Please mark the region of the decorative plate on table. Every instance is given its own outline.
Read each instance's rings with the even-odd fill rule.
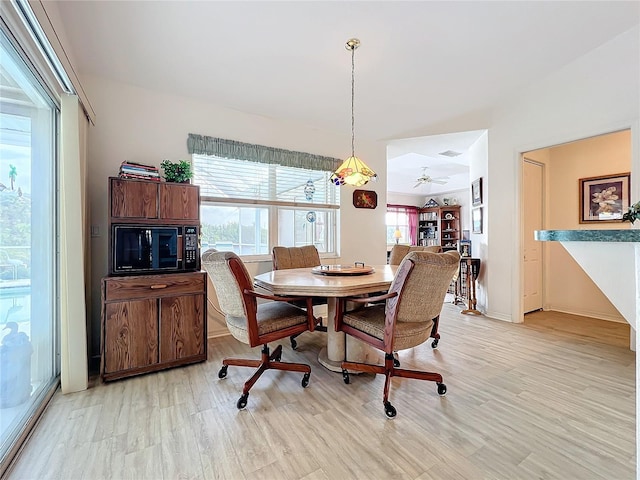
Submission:
[[[361,263],[357,263],[354,265],[322,265],[312,268],[312,273],[320,275],[336,275],[334,276],[364,275],[373,273],[376,270],[370,266],[366,266]]]

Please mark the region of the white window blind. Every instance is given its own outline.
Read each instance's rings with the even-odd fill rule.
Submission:
[[[200,185],[202,199],[219,200],[235,200],[263,204],[308,205],[321,206],[325,208],[339,208],[339,189],[328,180],[332,172],[315,170],[218,157],[209,155],[194,155],[192,159],[194,175],[194,183]],[[311,180],[313,187],[313,194],[308,198],[308,181]]]

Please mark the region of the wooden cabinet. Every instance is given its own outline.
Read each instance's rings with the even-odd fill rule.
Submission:
[[[120,277],[106,277],[102,279],[101,376],[106,381],[206,360],[206,274],[202,272]]]
[[[449,250],[457,249],[461,237],[460,224],[460,205],[448,206],[419,209],[418,234],[418,245],[426,246],[433,245],[441,245],[444,251]]]
[[[109,180],[110,223],[143,222],[147,224],[170,224],[177,223],[198,225],[200,216],[200,194],[198,185],[126,179],[111,176]]]
[[[460,206],[445,206],[439,208],[440,236],[440,244],[444,251],[451,250],[457,250],[458,248],[461,237],[460,224]]]
[[[199,187],[194,185],[174,183],[161,183],[159,186],[159,218],[164,221],[166,220],[195,221],[199,220],[200,203],[199,194]]]

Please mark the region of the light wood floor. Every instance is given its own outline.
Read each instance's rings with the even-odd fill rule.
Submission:
[[[250,369],[230,367],[226,380],[216,378],[222,357],[233,355],[258,355],[230,337],[210,340],[208,362],[96,386],[86,391],[69,395],[56,394],[43,419],[8,478],[15,479],[303,479],[307,480],[350,479],[635,479],[635,355],[626,345],[614,345],[588,335],[593,326],[582,332],[553,325],[547,329],[539,317],[530,327],[459,314],[461,307],[445,304],[441,324],[442,341],[435,352],[428,344],[399,354],[403,366],[429,368],[441,372],[449,389],[446,397],[438,397],[434,383],[394,378],[390,397],[398,412],[396,419],[387,419],[381,406],[383,378],[370,375],[351,376],[351,384],[345,386],[340,374],[328,372],[315,361],[324,339],[321,332],[298,337],[299,350],[293,353],[285,341],[283,360],[305,360],[313,367],[309,388],[300,388],[301,374],[269,371],[253,387],[246,410],[238,411],[235,405]]]

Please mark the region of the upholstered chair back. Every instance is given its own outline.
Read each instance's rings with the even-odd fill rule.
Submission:
[[[388,314],[392,308],[396,308],[396,323],[409,322],[427,322],[432,323],[432,319],[439,316],[448,287],[458,269],[460,256],[457,251],[453,250],[442,254],[414,251],[405,256],[399,267],[398,272],[407,267],[409,262],[413,263],[413,267],[405,279],[402,274],[396,276],[389,291],[398,291],[397,303],[391,299],[387,302],[386,310]]]
[[[273,266],[274,270],[315,267],[321,264],[320,257],[317,249],[313,244],[300,247],[287,247],[277,246],[272,248],[273,260]]]
[[[206,270],[210,277],[216,291],[220,308],[225,315],[225,319],[230,332],[234,337],[244,343],[249,343],[247,323],[247,303],[251,303],[252,311],[256,311],[257,301],[255,297],[243,295],[242,292],[246,289],[252,289],[252,279],[239,257],[234,252],[220,252],[213,250],[207,250],[202,256],[202,268]],[[234,266],[235,272],[231,270],[231,262]]]
[[[439,253],[443,251],[440,245],[432,246],[417,246],[401,245],[397,244],[392,247],[389,258],[389,265],[399,265],[406,255],[414,251],[423,251],[435,253]]]

